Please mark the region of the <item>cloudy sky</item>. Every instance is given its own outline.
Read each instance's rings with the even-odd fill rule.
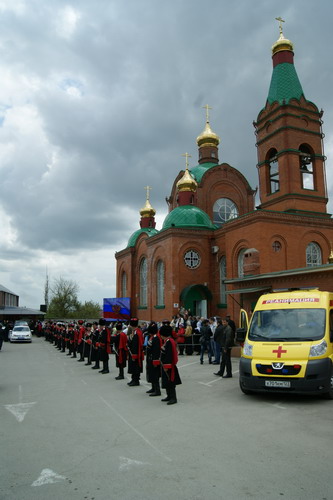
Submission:
[[[145,185],[151,185],[150,202],[157,211],[157,229],[161,228],[167,210],[165,198],[170,192],[173,180],[185,164],[183,153],[191,153],[190,168],[198,163],[196,138],[205,127],[205,103],[211,105],[211,127],[221,137],[220,160],[240,170],[255,189],[257,183],[255,136],[252,124],[266,100],[272,71],[271,46],[279,36],[277,16],[285,18],[284,33],[294,44],[296,69],[306,97],[324,109],[325,148],[328,189],[331,199],[328,211],[333,212],[333,98],[332,31],[333,0],[282,0],[278,3],[267,0],[205,0],[67,0],[0,0],[0,283],[21,297],[19,305],[36,308],[43,303],[46,272],[51,281],[60,277],[78,282],[80,301],[93,300],[102,304],[103,297],[115,297],[115,252],[125,248],[129,237],[139,226],[139,211],[145,203]]]

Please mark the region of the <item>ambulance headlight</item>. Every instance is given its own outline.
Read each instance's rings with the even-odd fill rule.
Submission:
[[[253,347],[254,346],[247,343],[249,342],[245,342],[244,344],[243,351],[243,355],[248,356],[252,356]]]
[[[309,356],[312,357],[316,357],[321,356],[325,354],[327,350],[327,344],[325,340],[323,340],[320,344],[314,345],[310,348],[310,352]]]

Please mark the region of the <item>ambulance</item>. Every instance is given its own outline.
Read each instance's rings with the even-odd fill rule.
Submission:
[[[320,394],[329,400],[333,398],[333,293],[311,289],[297,290],[293,289],[265,294],[260,297],[249,321],[246,311],[241,310],[240,317],[240,327],[237,331],[236,340],[243,344],[240,362],[240,389],[246,394],[257,392],[273,392],[313,394]]]

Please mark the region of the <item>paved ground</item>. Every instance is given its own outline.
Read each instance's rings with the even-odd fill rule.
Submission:
[[[52,499],[131,500],[152,499],[207,500],[260,499],[321,500],[333,498],[332,473],[332,402],[316,398],[273,396],[244,396],[238,388],[238,360],[233,360],[235,378],[223,379],[213,376],[214,367],[205,362],[201,367],[196,356],[180,358],[179,369],[184,384],[177,389],[179,404],[170,406],[146,395],[147,385],[129,388],[124,381],[115,381],[117,373],[111,358],[111,374],[102,375],[61,353],[43,339],[34,339],[31,345],[4,343],[0,356],[0,498],[8,500]]]

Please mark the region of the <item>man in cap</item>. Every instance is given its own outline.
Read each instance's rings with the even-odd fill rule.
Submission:
[[[177,404],[176,389],[176,385],[182,384],[177,367],[178,357],[176,343],[172,336],[172,327],[167,322],[163,322],[159,332],[164,343],[161,349],[161,360],[162,372],[161,370],[162,378],[162,387],[166,389],[167,395],[162,401],[166,401],[168,405]]]
[[[100,319],[99,322],[100,328],[99,351],[99,358],[103,363],[103,369],[99,373],[105,374],[109,373],[109,354],[111,354],[111,334],[109,329],[106,325],[105,319]]]
[[[128,351],[127,344],[127,335],[123,331],[123,327],[122,323],[117,323],[115,329],[116,327],[116,333],[113,337],[115,354],[116,356],[116,365],[119,369],[119,373],[117,377],[115,377],[116,380],[120,380],[124,379],[124,368],[126,367]]]
[[[148,327],[147,332],[149,336],[146,351],[147,356],[146,360],[147,382],[150,382],[152,384],[152,388],[146,392],[151,396],[160,396],[161,394],[159,381],[161,376],[160,357],[162,343],[163,343],[160,335],[158,331],[158,327],[155,322],[151,322]]]
[[[140,375],[143,371],[143,361],[144,357],[143,344],[143,335],[141,330],[138,326],[138,319],[133,317],[130,321],[130,325],[127,332],[128,338],[128,344],[127,342],[129,352],[128,373],[131,374],[131,380],[128,384],[128,386],[140,386]]]
[[[91,362],[92,362],[96,363],[92,367],[92,369],[98,369],[100,368],[99,361],[99,350],[98,348],[99,344],[100,332],[98,326],[98,322],[94,321],[93,324],[91,336],[92,343],[91,358]]]

